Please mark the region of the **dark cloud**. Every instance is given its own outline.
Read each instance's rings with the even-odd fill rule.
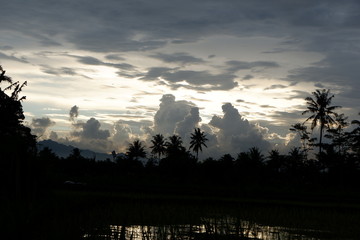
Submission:
[[[203,59],[194,57],[186,53],[181,52],[177,53],[169,54],[160,53],[154,54],[149,56],[160,60],[162,60],[163,62],[170,63],[176,63],[184,65],[189,64],[194,64],[205,63],[205,61]]]
[[[3,45],[5,46],[0,46],[0,50],[4,50],[5,51],[14,49],[12,48],[14,47],[7,45]]]
[[[320,1],[312,5],[306,4],[302,10],[297,12],[292,19],[293,23],[300,26],[325,27],[334,28],[346,26],[352,26],[354,27],[359,24],[354,24],[356,20],[359,20],[359,13],[358,15],[359,5],[354,1],[350,1],[345,4],[335,1]]]
[[[326,87],[324,85],[320,83],[317,83],[313,85],[317,88],[325,89],[324,88]]]
[[[104,66],[113,67],[122,70],[133,70],[135,67],[133,65],[125,63],[114,63],[104,62],[96,58],[89,56],[73,56],[77,58],[79,62],[84,64],[98,66]]]
[[[126,59],[119,54],[108,54],[110,55],[106,55],[105,58],[109,60],[125,61]]]
[[[134,51],[147,51],[157,49],[165,46],[168,41],[162,40],[147,40],[145,39],[140,41],[132,40],[133,33],[132,31],[128,32],[129,36],[124,36],[122,30],[124,29],[113,29],[114,31],[110,33],[107,37],[103,37],[101,32],[95,30],[86,32],[79,32],[76,34],[69,36],[69,40],[77,45],[78,48],[84,50],[88,50],[96,52],[113,52],[115,48],[117,51],[125,52]],[[108,34],[105,31],[104,34]],[[96,44],[93,43],[96,42]]]
[[[242,100],[244,99],[237,99],[236,102],[239,103],[243,103],[251,105],[258,105],[258,104],[253,102]]]
[[[291,125],[297,123],[301,123],[305,121],[306,119],[306,117],[302,115],[302,113],[305,109],[306,107],[304,106],[298,110],[290,109],[292,110],[286,111],[274,111],[270,114],[266,116],[275,119],[276,119],[276,121],[272,121],[272,124],[275,125],[282,126],[284,129],[284,125],[286,128],[290,128]]]
[[[250,62],[233,60],[231,61],[227,61],[226,63],[227,67],[227,71],[232,72],[236,72],[240,70],[247,70],[257,68],[277,68],[281,66],[277,63],[272,61],[258,61]]]
[[[77,124],[81,124],[82,131],[76,131],[72,132],[72,135],[76,137],[80,137],[82,139],[80,140],[87,139],[106,139],[110,136],[110,132],[107,130],[102,130],[100,129],[101,125],[99,121],[94,118],[90,118],[86,123],[79,123]]]
[[[307,82],[306,86],[329,87],[339,93],[339,98],[350,107],[358,108],[360,64],[359,28],[360,24],[360,2],[355,0],[343,1],[286,1],[282,0],[266,1],[260,0],[246,1],[228,0],[220,1],[216,0],[200,1],[181,0],[133,1],[127,0],[121,1],[65,0],[57,2],[45,0],[27,1],[3,1],[0,30],[11,47],[5,46],[0,47],[2,51],[26,49],[27,54],[35,45],[57,47],[73,46],[72,51],[84,50],[104,54],[104,60],[96,58],[89,53],[85,57],[75,56],[80,63],[92,66],[104,66],[116,68],[120,77],[139,78],[144,81],[151,81],[168,86],[173,89],[186,88],[200,91],[215,90],[229,90],[238,86],[237,81],[255,79],[250,73],[259,70],[283,67],[287,72],[287,55],[283,55],[285,59],[266,61],[271,56],[280,56],[285,52],[294,51],[305,54],[298,57],[305,62],[303,67],[291,70],[286,78],[291,87],[301,82]],[[123,57],[131,51],[142,52],[146,57],[150,55],[164,61],[180,64],[194,64],[204,60],[194,57],[193,49],[180,49],[184,44],[197,42],[201,44],[204,39],[211,37],[252,37],[266,39],[271,38],[280,43],[262,53],[273,53],[264,60],[249,58],[246,52],[241,58],[245,61],[227,61],[225,65],[220,63],[224,72],[162,67],[151,68],[145,73],[141,73]],[[189,102],[173,101],[175,103],[166,105],[164,100],[165,107],[160,106],[158,124],[164,123],[166,119],[175,121],[168,130],[174,132],[177,123],[185,120],[193,106]],[[58,68],[42,67],[42,71],[56,75],[74,75],[78,72],[73,68]],[[28,63],[31,56],[22,57],[16,53],[10,54],[0,53],[0,60]],[[221,49],[211,49],[206,53],[208,62],[214,57],[212,53],[216,50],[217,60],[234,58],[222,54]],[[324,59],[309,66],[306,62],[307,54],[314,54]],[[289,99],[302,98],[311,94],[293,90]],[[169,50],[183,52],[189,52],[189,55],[176,53],[172,56],[162,53],[160,48],[165,47]],[[168,109],[171,105],[180,112],[177,118],[166,116],[166,112],[176,115],[175,111]],[[289,119],[285,111],[276,113],[273,117]],[[245,70],[243,76],[235,76],[239,70]],[[227,109],[224,113],[224,118],[231,111]],[[221,48],[228,50],[224,43]],[[304,85],[298,84],[299,90]],[[160,129],[160,125],[154,125]]]
[[[265,90],[280,89],[286,88],[289,87],[281,84],[275,84],[273,85],[272,85],[264,89]]]
[[[268,105],[260,105],[261,108],[276,108],[274,106]]]
[[[296,99],[301,98],[299,99],[304,99],[309,96],[310,96],[311,93],[309,92],[297,90],[294,90],[290,92],[290,97],[286,98],[290,100],[292,99]]]
[[[330,30],[336,31],[340,29],[355,29],[359,24],[359,1],[349,1],[342,3],[335,1],[305,1],[289,2],[278,0],[265,2],[256,0],[250,2],[229,0],[219,2],[214,0],[196,2],[187,0],[168,2],[164,0],[158,0],[154,2],[142,1],[137,2],[109,0],[105,4],[98,1],[88,1],[82,0],[74,2],[69,0],[61,1],[60,5],[44,0],[34,2],[22,2],[21,9],[16,1],[8,1],[1,6],[8,11],[4,13],[1,29],[18,31],[38,39],[42,44],[51,45],[57,44],[53,39],[60,34],[68,41],[81,49],[98,52],[113,52],[115,48],[117,52],[134,51],[143,51],[160,48],[168,42],[180,44],[195,41],[207,36],[213,35],[252,36],[250,35],[287,36],[294,32],[307,33],[308,29],[321,28],[326,27]]]
[[[41,71],[47,74],[58,76],[62,76],[66,75],[71,76],[79,76],[90,79],[89,78],[89,77],[85,75],[77,73],[77,69],[73,68],[66,67],[56,68],[46,65],[40,65],[41,69]]]
[[[246,75],[241,79],[244,80],[250,80],[254,78],[255,77],[249,74],[248,74]]]
[[[261,53],[269,54],[280,53],[292,51],[298,51],[298,49],[290,48],[273,48],[273,49],[268,51],[264,51]],[[283,44],[285,44],[284,41]]]
[[[150,68],[145,75],[141,78],[139,79],[144,80],[158,80],[158,78],[170,71],[174,70],[175,69],[164,67],[152,67],[154,68]]]
[[[61,4],[53,4],[44,0],[34,2],[23,2],[20,9],[15,1],[8,1],[1,6],[8,11],[3,13],[3,18],[0,30],[7,30],[16,31],[39,40],[40,44],[51,45],[60,45],[54,40],[60,35],[79,49],[83,49],[95,52],[111,53],[105,57],[109,60],[124,60],[121,56],[112,53],[158,49],[168,43],[182,44],[197,41],[209,36],[220,35],[243,37],[249,36],[274,37],[284,40],[276,50],[293,49],[296,45],[296,50],[318,52],[325,54],[327,62],[332,62],[331,66],[315,66],[294,70],[287,78],[292,81],[312,81],[333,82],[339,79],[349,85],[356,84],[354,77],[359,75],[354,65],[358,66],[358,56],[354,59],[353,55],[358,52],[359,19],[360,1],[349,1],[342,3],[335,1],[322,1],[314,2],[308,1],[288,2],[279,0],[268,2],[255,0],[250,3],[241,1],[228,0],[219,2],[214,0],[203,2],[176,1],[171,4],[162,0],[150,3],[143,1],[139,4],[135,4],[129,1],[121,2],[110,0],[105,4],[95,1],[79,1],[75,3],[69,0],[62,1]],[[227,61],[227,69],[232,72],[246,69],[261,68],[274,68],[279,67],[279,63],[272,61]],[[185,54],[171,55],[159,53],[151,55],[166,61],[181,63],[198,62],[203,60]],[[84,64],[109,66],[124,70],[135,68],[127,63],[110,63],[89,57],[78,59]],[[225,84],[215,84],[215,89],[231,89],[234,85],[233,77],[225,76]],[[133,77],[135,73],[120,72],[119,76]],[[169,81],[175,81],[182,72],[178,72],[173,76],[169,76]],[[18,61],[27,61],[13,56],[2,55],[3,58],[11,58]],[[197,77],[205,73],[191,73]],[[360,89],[356,89],[349,94],[354,95]],[[173,88],[180,87],[178,83],[172,84]],[[343,56],[336,58],[338,53]],[[335,56],[331,58],[332,52]]]
[[[70,121],[74,123],[76,118],[78,117],[79,113],[79,107],[75,105],[70,109],[69,116]]]
[[[360,64],[360,54],[356,52],[352,53],[339,53],[328,53],[326,57],[322,60],[313,64],[312,66],[308,67],[300,68],[292,70],[290,74],[286,77],[289,81],[308,82],[312,82],[318,86],[331,86],[332,89],[336,89],[341,90],[342,93],[340,95],[344,97],[350,99],[346,102],[352,107],[354,107],[354,103],[351,99],[355,98],[359,98],[360,85],[359,84],[360,68],[358,67]]]
[[[45,134],[48,128],[56,124],[54,123],[56,122],[52,121],[49,117],[43,117],[41,118],[33,118],[30,127],[31,129],[33,134],[40,138],[45,139],[48,137],[46,136],[45,135]]]
[[[0,52],[0,59],[14,61],[24,63],[29,63],[27,59],[24,57],[17,57],[13,55],[8,55]]]
[[[150,68],[143,78],[142,76],[141,80],[151,80],[160,82],[162,79],[166,81],[166,84],[174,89],[182,87],[197,90],[227,90],[235,88],[238,84],[235,80],[237,76],[230,74],[212,74],[207,71],[203,71],[181,70],[163,67],[156,67],[154,68]],[[188,84],[181,84],[181,82],[185,82]]]

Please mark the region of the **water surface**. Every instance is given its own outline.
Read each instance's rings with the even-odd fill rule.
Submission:
[[[289,228],[278,226],[268,226],[259,224],[251,221],[229,216],[222,216],[224,217],[201,218],[198,224],[145,225],[110,225],[100,228],[96,228],[92,231],[84,234],[82,239],[109,239],[113,240],[117,239],[124,240],[203,240],[212,239],[237,240],[248,239],[271,240],[290,240],[294,239],[309,240],[321,240],[330,238],[330,233],[318,230]]]

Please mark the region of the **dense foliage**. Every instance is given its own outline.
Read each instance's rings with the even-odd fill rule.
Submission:
[[[31,197],[33,186],[33,169],[36,152],[36,140],[35,136],[31,134],[31,129],[23,125],[24,116],[21,101],[25,99],[25,97],[20,97],[19,95],[26,82],[22,84],[15,82],[9,77],[5,75],[5,71],[0,67],[0,86],[5,85],[5,88],[0,88],[0,161],[0,172],[1,194],[14,199],[21,199]]]
[[[298,134],[302,142],[302,146],[298,148],[293,148],[285,155],[274,149],[268,153],[263,153],[257,148],[251,148],[245,152],[241,152],[234,156],[226,154],[218,159],[209,158],[198,162],[199,151],[206,151],[207,134],[196,127],[191,135],[190,144],[188,151],[183,145],[183,141],[179,135],[173,135],[166,138],[160,134],[153,136],[151,143],[151,155],[146,154],[143,142],[136,140],[128,146],[126,154],[117,154],[113,151],[113,160],[97,161],[81,156],[80,149],[75,149],[67,158],[60,158],[47,148],[37,152],[35,136],[30,133],[30,129],[23,125],[24,117],[21,102],[24,98],[18,95],[26,83],[13,82],[1,68],[1,84],[8,84],[4,89],[0,89],[0,109],[1,117],[0,131],[1,135],[0,144],[2,192],[8,195],[18,197],[31,195],[36,189],[45,190],[67,187],[116,190],[171,191],[168,189],[207,189],[211,193],[213,186],[218,186],[217,191],[231,187],[240,191],[245,188],[250,188],[254,186],[281,187],[290,189],[295,186],[299,187],[335,186],[357,188],[360,177],[360,123],[357,119],[350,122],[354,127],[348,132],[346,127],[350,125],[344,115],[334,112],[339,106],[329,106],[333,97],[328,90],[317,90],[313,94],[314,98],[305,98],[308,105],[304,114],[311,113],[305,122],[292,125],[290,130]],[[311,131],[319,124],[320,128],[320,141],[312,137],[305,123],[311,120]],[[314,151],[318,146],[320,150],[318,154],[308,154]],[[328,141],[323,141],[323,136]],[[37,181],[35,185],[34,175]]]

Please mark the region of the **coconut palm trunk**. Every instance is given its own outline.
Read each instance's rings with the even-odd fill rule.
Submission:
[[[314,98],[310,97],[305,98],[307,105],[307,109],[302,114],[312,113],[313,114],[304,121],[306,122],[312,119],[311,126],[312,131],[319,123],[320,125],[319,151],[319,156],[322,151],[322,140],[324,128],[328,128],[332,125],[336,123],[336,121],[333,117],[337,118],[338,114],[333,111],[341,106],[330,106],[332,98],[335,96],[330,94],[330,90],[317,90],[313,92]]]
[[[324,126],[324,124],[321,124],[320,129],[319,145],[319,154],[323,153],[322,152],[322,141]]]
[[[193,150],[196,154],[196,159],[198,160],[199,149],[201,152],[202,150],[202,146],[203,146],[207,147],[208,146],[204,143],[209,140],[206,138],[206,134],[199,129],[201,128],[195,128],[193,133],[191,135],[190,149],[194,149]]]

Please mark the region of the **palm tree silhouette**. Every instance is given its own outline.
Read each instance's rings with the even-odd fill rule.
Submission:
[[[168,156],[173,156],[177,154],[177,153],[184,152],[185,150],[185,149],[182,145],[182,140],[180,136],[173,134],[175,135],[173,135],[169,137],[167,142],[165,143],[166,147],[166,151]]]
[[[305,155],[306,158],[307,156],[307,154],[310,149],[311,151],[310,147],[314,144],[312,144],[315,139],[316,138],[310,138],[310,132],[307,131],[307,126],[304,125],[304,123],[297,123],[293,125],[291,125],[291,127],[289,130],[294,132],[298,134],[300,137],[302,144],[302,150]]]
[[[279,150],[275,149],[270,151],[268,157],[267,156],[268,161],[266,162],[266,166],[277,173],[281,171],[281,169],[284,165],[285,161],[285,156],[280,154]]]
[[[357,127],[353,129],[354,130],[350,132],[350,138],[352,143],[351,146],[352,150],[359,156],[360,156],[360,120],[354,120],[350,123],[357,126]],[[359,114],[360,116],[360,113]]]
[[[153,154],[158,154],[158,158],[159,160],[161,159],[161,155],[165,153],[166,152],[165,139],[163,135],[162,134],[158,134],[152,137],[154,138],[151,140],[152,146],[149,147],[152,149],[151,152]]]
[[[322,151],[322,140],[324,128],[329,128],[331,125],[336,123],[333,117],[337,117],[337,113],[333,111],[341,106],[330,106],[332,100],[335,95],[330,95],[330,90],[323,89],[319,90],[317,89],[314,93],[313,91],[314,98],[310,97],[305,98],[307,105],[307,109],[302,114],[312,113],[313,114],[304,121],[306,122],[312,119],[311,126],[312,131],[319,123],[320,125],[319,151],[320,155]]]
[[[203,146],[207,147],[208,146],[204,143],[209,140],[206,138],[206,134],[203,132],[201,132],[200,128],[195,128],[194,131],[194,133],[191,133],[191,140],[189,149],[192,149],[195,153],[196,151],[196,158],[198,161],[198,154],[199,150],[202,151],[202,146]]]
[[[127,151],[126,154],[130,159],[133,159],[138,160],[139,157],[144,158],[146,157],[146,154],[145,149],[140,140],[136,140],[132,143],[130,143]]]
[[[249,149],[248,154],[249,158],[252,163],[253,164],[258,167],[262,164],[264,160],[264,156],[261,152],[259,148],[255,147],[253,147]]]
[[[347,117],[343,114],[339,114],[335,119],[337,124],[338,125],[333,128],[331,128],[327,130],[327,134],[325,134],[325,137],[331,139],[333,143],[329,146],[335,147],[337,151],[337,153],[341,155],[345,155],[346,152],[349,145],[349,141],[348,134],[343,130],[350,125],[347,121],[348,117]]]

